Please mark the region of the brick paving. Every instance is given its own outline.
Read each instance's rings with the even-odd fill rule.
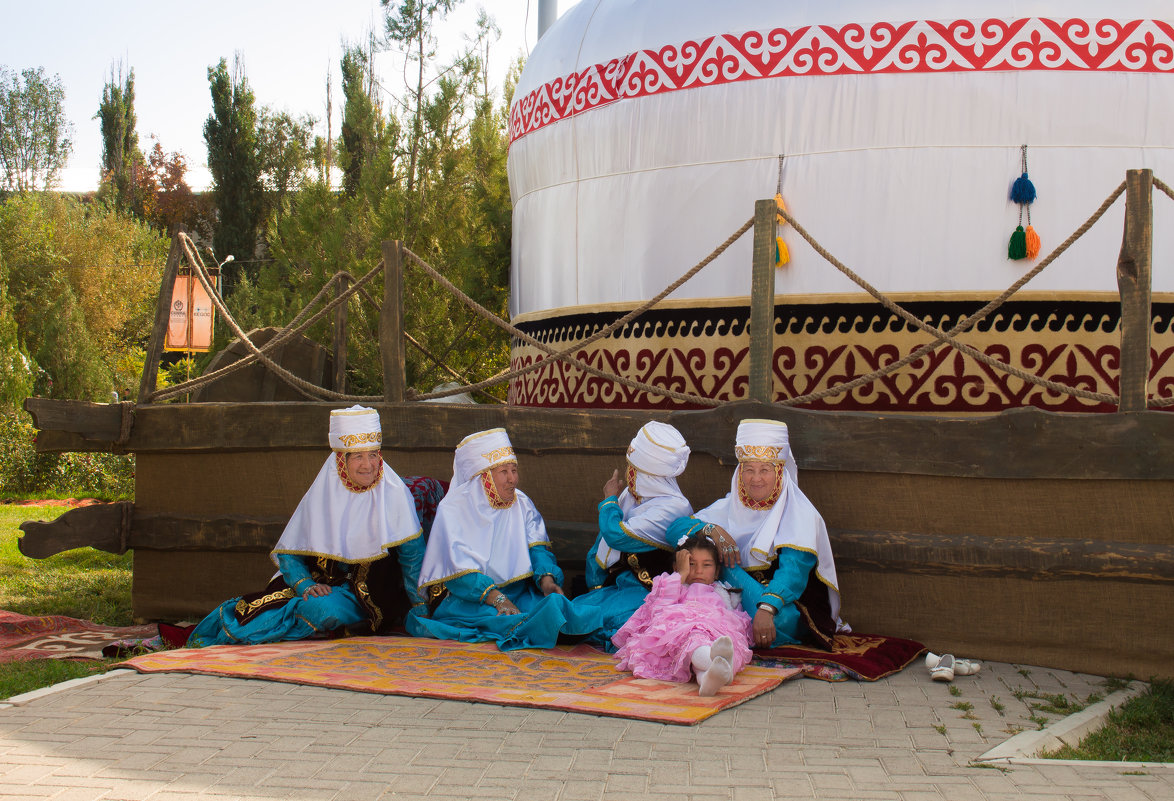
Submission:
[[[551,711],[358,693],[268,682],[189,675],[121,672],[0,708],[0,798],[43,798],[58,801],[189,801],[237,799],[454,799],[517,799],[527,801],[638,801],[663,798],[762,801],[766,799],[874,799],[878,801],[979,801],[1008,798],[1153,801],[1174,800],[1174,768],[1031,763],[988,765],[974,761],[1016,733],[1061,719],[1059,714],[1032,708],[1056,693],[1081,703],[1106,691],[1102,679],[1058,670],[987,662],[979,676],[957,677],[953,684],[934,683],[917,662],[899,674],[875,683],[827,683],[803,678],[691,728]]]

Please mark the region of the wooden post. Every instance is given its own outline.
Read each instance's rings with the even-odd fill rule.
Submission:
[[[1127,170],[1126,181],[1126,210],[1122,245],[1117,266],[1117,275],[1121,304],[1120,349],[1119,412],[1140,411],[1147,409],[1147,388],[1150,369],[1152,266],[1152,170]]]
[[[773,199],[756,201],[753,246],[753,263],[749,328],[750,334],[749,359],[749,394],[752,399],[768,404],[773,402],[774,299],[775,260],[774,256],[776,229],[777,207]]]
[[[403,284],[401,242],[397,240],[382,242],[384,270],[384,297],[380,320],[380,345],[383,369],[384,401],[389,402],[401,402],[405,400],[406,368],[403,333],[402,292]]]
[[[183,251],[179,237],[180,233],[186,233],[186,228],[179,224],[174,231],[157,301],[155,320],[144,361],[137,403],[142,404],[148,403],[150,396],[156,391],[158,370],[163,351],[170,315],[170,310],[174,285],[183,257]]]
[[[337,306],[334,311],[334,329],[333,350],[334,372],[333,388],[335,392],[345,393],[347,357],[347,343],[348,301]],[[349,289],[350,281],[345,277],[340,277],[336,295],[342,295]]]

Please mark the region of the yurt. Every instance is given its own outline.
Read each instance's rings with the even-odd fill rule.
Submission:
[[[1174,5],[1167,0],[988,0],[980,2],[876,0],[580,0],[541,37],[525,65],[510,111],[509,177],[513,204],[511,315],[517,328],[551,347],[567,349],[655,296],[708,255],[753,215],[756,201],[777,196],[818,245],[918,318],[946,329],[1012,285],[1086,222],[1132,169],[1151,169],[1156,179],[1174,183]],[[1120,316],[1116,264],[1122,241],[1124,199],[1120,197],[1086,233],[962,339],[971,346],[1032,375],[1094,392],[1116,393]],[[745,399],[753,236],[743,236],[655,308],[574,354],[583,363],[658,387],[709,399]],[[872,299],[787,225],[782,225],[775,274],[774,401],[799,397],[871,372],[933,339]],[[942,346],[882,380],[805,404],[810,409],[951,414],[992,413],[1026,405],[1054,411],[1106,412],[1114,405],[1047,390]],[[552,362],[512,382],[511,403],[540,407],[689,408],[691,404],[622,385]],[[1174,395],[1174,274],[1170,236],[1174,202],[1153,191],[1152,396]],[[544,356],[532,343],[515,338],[511,363],[522,368]]]

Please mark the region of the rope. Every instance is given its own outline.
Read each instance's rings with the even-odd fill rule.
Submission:
[[[945,332],[919,319],[881,293],[827,251],[785,210],[780,208],[779,213],[816,252],[888,309],[912,325],[934,336],[935,340],[918,348],[900,360],[849,382],[797,397],[778,401],[779,405],[790,406],[822,399],[851,390],[894,372],[946,343],[977,360],[1029,382],[1056,392],[1105,403],[1119,404],[1119,397],[1081,390],[1035,376],[991,357],[972,347],[956,341],[955,336],[971,328],[987,316],[1055,260],[1092,227],[1124,191],[1126,183],[1122,182],[1078,229],[1030,271],[973,315],[963,318],[951,329]]]
[[[383,269],[381,262],[345,292],[339,294],[312,317],[303,321],[310,308],[318,302],[337,280],[337,276],[326,283],[315,297],[290,324],[276,335],[262,350],[251,341],[228,310],[219,294],[211,284],[201,258],[188,234],[179,233],[180,241],[189,265],[233,332],[252,354],[220,370],[151,394],[150,400],[162,400],[182,394],[211,383],[258,360],[281,380],[303,396],[312,400],[326,399],[363,402],[382,400],[382,396],[355,396],[326,390],[291,373],[268,357],[267,352],[309,327],[344,302]]]
[[[607,379],[625,386],[683,402],[707,406],[720,406],[723,401],[656,387],[646,383],[609,373],[571,358],[575,352],[609,335],[657,304],[718,257],[753,226],[754,218],[752,217],[713,251],[652,299],[600,330],[590,337],[565,349],[558,351],[513,326],[490,312],[464,293],[406,247],[402,250],[407,258],[423,270],[475,313],[515,337],[547,354],[546,358],[539,359],[531,364],[465,387],[419,395],[418,400],[438,398],[484,388],[537,370],[552,361],[564,361],[589,374]]]

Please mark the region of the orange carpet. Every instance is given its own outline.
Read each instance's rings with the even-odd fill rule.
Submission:
[[[543,708],[686,725],[691,725],[769,691],[801,671],[794,668],[748,667],[715,697],[699,698],[696,685],[639,679],[615,669],[615,658],[584,645],[560,646],[554,649],[501,652],[491,643],[474,644],[406,637],[362,637],[332,640],[316,640],[252,646],[219,646],[158,652],[136,657],[121,665],[145,672],[181,672],[270,680],[357,691]]]

